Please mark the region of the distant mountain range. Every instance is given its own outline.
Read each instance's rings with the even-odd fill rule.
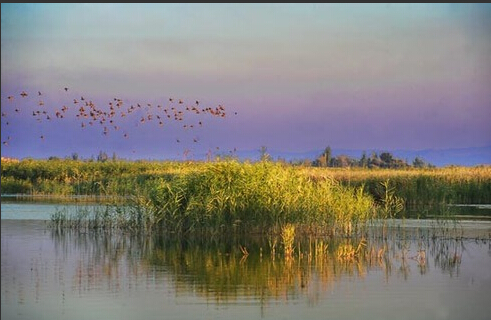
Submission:
[[[436,149],[413,150],[395,149],[397,150],[375,149],[360,150],[354,149],[340,149],[332,148],[332,156],[346,155],[359,160],[362,156],[364,151],[368,157],[375,151],[378,155],[383,152],[390,152],[396,158],[402,159],[411,164],[416,157],[423,159],[427,163],[440,167],[452,165],[469,166],[484,165],[491,165],[491,146],[466,148]],[[283,159],[289,161],[313,160],[323,153],[324,149],[315,150],[304,152],[285,152],[267,149],[266,152],[271,156],[273,160]],[[261,154],[258,147],[258,150],[238,151],[235,155],[241,160],[249,160],[253,161],[259,159]]]

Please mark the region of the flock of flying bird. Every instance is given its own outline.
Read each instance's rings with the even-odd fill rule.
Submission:
[[[165,104],[139,103],[129,105],[121,98],[114,98],[103,106],[99,106],[90,99],[83,96],[71,97],[66,104],[54,109],[46,107],[43,98],[45,94],[40,91],[33,94],[22,90],[17,96],[11,95],[7,97],[8,102],[6,106],[2,105],[2,126],[9,126],[14,119],[11,114],[19,114],[27,108],[28,115],[34,117],[37,122],[54,121],[74,116],[79,120],[80,127],[97,126],[101,127],[101,134],[105,136],[112,131],[119,131],[124,138],[129,138],[129,132],[123,129],[120,119],[132,116],[136,119],[135,124],[140,125],[155,123],[162,127],[169,121],[178,121],[184,130],[203,126],[203,120],[192,122],[184,122],[187,114],[200,115],[207,115],[221,118],[228,116],[224,106],[220,104],[215,107],[203,107],[197,99],[190,104],[180,99],[169,98]],[[11,140],[10,134],[2,142],[4,146],[8,146]],[[67,96],[70,92],[66,87],[62,89]],[[46,135],[42,134],[38,138],[44,140]],[[192,142],[198,143],[199,139],[195,137]],[[179,143],[181,139],[177,138],[175,142]],[[32,95],[35,99],[29,99]]]

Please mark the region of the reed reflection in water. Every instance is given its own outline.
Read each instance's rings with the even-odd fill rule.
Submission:
[[[257,318],[335,318],[340,319],[357,317],[372,318],[385,317],[434,319],[439,318],[457,319],[465,315],[478,320],[489,316],[490,306],[487,301],[491,290],[491,251],[489,238],[450,237],[444,232],[436,234],[433,229],[380,229],[375,227],[364,234],[353,238],[325,238],[303,237],[295,238],[293,255],[285,256],[280,239],[254,237],[198,238],[177,239],[160,235],[150,235],[110,231],[48,229],[43,221],[2,221],[2,319],[56,318],[77,319],[131,319],[137,316],[145,318],[212,318],[233,316],[238,319]],[[270,246],[277,243],[275,252]]]

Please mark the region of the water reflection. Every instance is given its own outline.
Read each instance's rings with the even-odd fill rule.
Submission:
[[[306,296],[310,305],[316,305],[323,293],[333,288],[336,282],[349,278],[363,279],[370,273],[378,272],[387,284],[394,277],[407,279],[414,273],[424,275],[432,268],[438,269],[452,277],[457,276],[466,250],[464,238],[450,239],[417,232],[409,233],[395,230],[382,236],[379,231],[371,232],[359,237],[347,238],[319,238],[307,237],[296,241],[294,255],[286,258],[278,248],[273,255],[268,239],[258,237],[240,238],[235,237],[208,239],[196,238],[178,239],[157,235],[133,234],[114,231],[89,231],[51,230],[51,237],[54,241],[57,257],[62,258],[76,251],[75,270],[72,281],[72,287],[82,293],[103,288],[110,292],[119,292],[146,283],[172,282],[176,295],[192,293],[216,304],[226,304],[239,300],[257,300],[263,303],[274,300],[286,300]],[[485,245],[488,241],[482,239],[476,241]]]
[[[336,237],[332,238],[296,237],[292,257],[285,256],[280,238],[270,237],[238,237],[178,239],[159,234],[127,233],[114,230],[98,231],[87,229],[80,230],[50,229],[46,221],[26,220],[2,220],[1,285],[2,319],[91,319],[95,318],[114,319],[161,319],[164,315],[170,319],[203,318],[224,318],[247,319],[260,317],[292,319],[304,317],[313,319],[398,318],[406,315],[417,318],[439,319],[442,311],[452,319],[466,318],[487,319],[490,311],[486,299],[491,293],[491,250],[489,238],[490,224],[481,226],[477,237],[469,237],[470,233],[450,224],[441,223],[433,227],[421,228],[411,221],[403,227],[395,224],[387,226],[375,225],[359,237],[349,238]],[[411,295],[411,304],[400,298],[406,295]],[[274,254],[271,246],[276,243]]]

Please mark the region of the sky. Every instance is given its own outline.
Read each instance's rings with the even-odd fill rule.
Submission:
[[[320,3],[300,4],[98,4],[9,4],[1,3],[1,156],[32,158],[64,157],[76,154],[80,157],[96,156],[101,152],[127,159],[191,159],[213,154],[228,154],[263,148],[285,152],[304,152],[323,148],[409,150],[479,147],[491,145],[491,4],[324,4]],[[97,116],[85,116],[90,108]]]

